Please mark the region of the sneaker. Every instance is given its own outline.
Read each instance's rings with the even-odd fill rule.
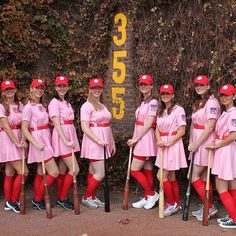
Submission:
[[[177,203],[174,203],[174,205],[167,204],[165,208],[164,209],[164,216],[169,216],[178,212],[181,208]]]
[[[132,207],[135,208],[139,209],[144,207],[144,206],[147,202],[148,201],[144,198],[142,198],[142,199],[136,202],[132,203]]]
[[[7,211],[13,210],[11,208],[7,206],[7,202],[9,201],[5,202],[4,210]]]
[[[93,200],[91,195],[90,197],[89,197],[86,199],[85,200],[83,196],[82,201],[82,203],[86,206],[90,208],[98,208],[98,206]]]
[[[95,198],[93,198],[93,202],[99,206],[100,207],[102,207],[106,204],[102,202],[100,202],[102,201],[95,196]]]
[[[230,220],[224,223],[220,223],[219,226],[223,228],[234,229],[236,229],[236,222],[233,221],[233,219],[230,219]]]
[[[217,221],[219,224],[224,223],[230,220],[230,219],[229,215],[224,216],[226,217],[218,218]]]
[[[57,200],[57,203],[56,203],[58,207],[62,207],[67,210],[73,210],[74,208],[72,203],[67,199],[63,200]]]
[[[209,208],[209,210],[208,219],[209,219],[216,216],[216,215],[218,211],[218,210],[213,204],[212,208]],[[199,221],[202,221],[203,219],[203,209],[201,213],[201,214],[197,216],[196,215],[196,219]]]
[[[194,211],[192,211],[192,216],[196,217],[202,214],[203,206],[202,204],[199,204],[198,209]]]
[[[148,195],[146,204],[144,206],[145,209],[149,209],[153,208],[156,203],[157,202],[159,198],[159,195],[156,191],[155,194],[152,196],[150,196]]]
[[[14,211],[16,213],[20,213],[20,209],[18,205],[19,204],[14,203],[10,201],[7,201],[6,203],[7,207]]]
[[[39,201],[35,201],[34,198],[32,201],[33,209],[36,209],[41,211],[46,209],[45,202],[43,200]]]

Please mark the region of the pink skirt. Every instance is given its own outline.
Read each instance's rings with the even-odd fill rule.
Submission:
[[[55,127],[53,130],[52,137],[52,145],[54,152],[55,157],[57,157],[68,154],[72,152],[72,149],[64,144],[57,131]],[[72,141],[76,144],[75,145],[74,151],[76,152],[80,151],[80,148],[77,136],[76,130],[73,124],[71,125],[61,125],[62,128],[65,136],[68,140]]]
[[[99,145],[95,142],[90,139],[85,133],[83,136],[83,137],[81,149],[81,158],[86,158],[96,160],[103,160],[104,158],[104,150],[103,146]],[[106,156],[107,158],[111,157],[112,146],[113,144],[113,139],[112,132],[110,127],[90,127],[95,135],[101,139],[105,140],[108,144],[107,148],[106,149]]]
[[[39,144],[44,144],[45,146],[43,153],[43,157],[45,161],[55,156],[54,155],[53,149],[51,145],[51,134],[49,129],[42,129],[44,130],[31,131],[31,134],[37,142]],[[28,163],[35,163],[33,162],[39,163],[42,161],[41,157],[41,153],[34,145],[30,143],[29,148],[28,159]]]
[[[235,141],[221,148],[215,150],[212,163],[212,171],[211,171],[213,175],[217,175],[218,177],[219,178],[225,180],[232,180],[236,178],[236,143]],[[221,140],[216,139],[216,143],[219,143]]]
[[[6,132],[2,131],[0,133],[0,140],[1,144],[0,153],[0,162],[3,163],[12,161],[21,160],[22,158],[22,150],[21,148],[17,148],[14,143],[13,144]],[[19,129],[12,129],[12,131],[17,140],[21,141],[21,130]]]
[[[171,171],[174,170],[178,170],[181,168],[186,168],[187,166],[186,158],[184,148],[182,139],[179,139],[178,141],[171,146],[163,149],[163,169]],[[155,165],[159,167],[160,167],[160,149],[158,149],[157,157],[156,160]],[[167,142],[168,140],[168,136],[165,136],[161,137],[164,142]]]

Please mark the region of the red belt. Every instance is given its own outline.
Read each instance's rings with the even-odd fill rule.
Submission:
[[[74,124],[74,120],[64,120],[62,123],[62,125],[67,125]]]
[[[173,131],[172,133],[166,132],[160,132],[160,136],[164,136],[175,135],[177,134],[177,131]]]
[[[137,120],[136,120],[135,124],[137,125],[144,126],[144,122]],[[154,128],[155,130],[156,126],[156,123],[153,123],[151,127],[152,128]]]
[[[194,124],[193,127],[194,125],[194,129],[205,129],[205,126],[204,125]]]
[[[10,125],[10,128],[13,129],[21,129],[21,124],[17,124],[19,125]]]
[[[35,128],[30,128],[30,131],[35,131],[39,130],[48,129],[49,128],[48,124],[40,126],[39,126]]]
[[[89,127],[106,127],[110,126],[110,123],[108,122],[106,123],[91,123],[90,122]]]
[[[227,139],[226,138],[230,135],[223,135],[220,139],[220,135],[216,134],[216,139],[221,140]]]

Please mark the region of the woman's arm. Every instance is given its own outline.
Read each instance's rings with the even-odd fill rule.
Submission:
[[[186,127],[185,125],[181,126],[177,129],[177,134],[173,136],[171,136],[171,139],[166,143],[163,144],[165,145],[163,146],[168,147],[172,145],[178,141],[179,139],[183,137],[185,133]]]

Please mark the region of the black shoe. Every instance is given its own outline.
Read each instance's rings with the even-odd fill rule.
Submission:
[[[46,209],[45,204],[43,200],[39,201],[35,201],[34,198],[32,201],[33,209],[36,209],[41,211]]]
[[[6,202],[6,206],[12,210],[16,213],[20,213],[20,209],[17,203],[13,203],[13,202],[9,200],[9,201]]]
[[[57,200],[57,203],[56,203],[58,207],[62,207],[67,210],[73,210],[74,208],[72,203],[67,199],[63,200]]]

